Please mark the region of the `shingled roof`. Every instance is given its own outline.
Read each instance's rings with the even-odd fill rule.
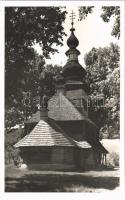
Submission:
[[[86,141],[82,139],[79,141],[71,137],[65,133],[62,129],[54,120],[49,118],[49,123],[53,126],[55,130],[59,130],[60,131],[71,141],[73,142],[71,143],[75,144],[73,145],[78,147],[81,148],[92,148],[92,146]]]
[[[75,107],[61,92],[59,95],[54,95],[50,100],[48,104],[49,113],[48,113],[50,118],[51,118],[58,121],[66,121],[83,120],[85,118]]]
[[[15,148],[21,147],[32,146],[67,146],[71,147],[76,146],[80,148],[91,148],[92,146],[86,141],[79,142],[74,140],[64,133],[64,131],[59,127],[58,126],[54,121],[55,120],[51,120],[47,122],[40,120],[39,122],[31,132],[14,145]]]
[[[49,125],[50,124],[42,120],[39,121],[39,122],[32,131],[16,144],[15,143],[14,147],[33,146],[74,146],[73,142],[71,141],[65,136],[60,132],[58,132]]]
[[[61,93],[59,95],[55,95],[49,100],[48,104],[48,108],[49,112],[48,113],[48,117],[58,121],[67,121],[82,120],[86,118],[83,116],[82,115],[68,99]],[[36,123],[40,121],[40,111],[37,111],[36,113],[32,115],[33,116],[24,123]]]
[[[84,121],[84,120],[93,126],[97,128],[98,128],[88,117],[83,115],[62,93],[58,94],[60,95],[55,95],[49,100],[48,104],[48,108],[49,112],[48,113],[48,117],[55,120],[56,121]],[[40,111],[38,111],[34,114],[33,114],[31,118],[24,122],[27,123],[38,123],[40,120]]]

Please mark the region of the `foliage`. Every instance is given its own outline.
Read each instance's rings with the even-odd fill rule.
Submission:
[[[5,12],[5,33],[6,47],[10,50],[9,53],[11,53],[11,50],[15,51],[16,49],[22,51],[26,49],[27,51],[27,47],[32,46],[35,42],[40,44],[41,47],[43,51],[43,56],[48,57],[50,52],[54,52],[58,50],[52,47],[53,43],[57,45],[62,45],[62,36],[65,35],[63,26],[62,25],[65,19],[66,11],[62,11],[61,7],[6,7]]]
[[[34,60],[30,63],[31,67],[30,70],[25,72],[25,76],[23,78],[21,82],[20,87],[18,87],[18,92],[19,96],[11,95],[9,103],[6,104],[5,117],[5,126],[8,130],[9,129],[17,124],[22,124],[24,121],[26,119],[38,110],[38,104],[40,104],[39,97],[41,95],[45,94],[49,97],[51,97],[55,92],[55,77],[61,73],[62,67],[57,65],[53,66],[54,65],[48,65],[44,66],[44,64],[43,59],[41,62],[41,56],[36,55],[36,56]],[[42,67],[41,75],[38,71],[39,66],[43,66]],[[41,81],[40,77],[44,75],[44,79]],[[42,93],[39,92],[42,90]]]
[[[94,6],[86,6],[88,7],[84,6],[80,6],[82,7],[79,7],[79,19],[80,21],[86,18],[88,14],[93,12],[93,10]]]
[[[6,149],[5,154],[5,163],[8,164],[12,162],[13,160],[13,155],[15,158],[15,154],[18,150],[15,151],[14,147],[13,146],[15,143],[21,139],[23,134],[24,134],[24,129],[20,128],[18,129],[11,129],[10,131],[6,129],[5,132],[5,151]]]
[[[86,81],[89,86],[90,84],[90,88],[89,95],[91,96],[92,100],[96,97],[100,95],[103,97],[104,101],[104,106],[94,106],[90,108],[89,109],[89,113],[92,119],[99,127],[101,132],[104,137],[112,138],[115,135],[119,135],[119,121],[120,99],[120,76],[119,61],[120,57],[119,52],[119,47],[115,44],[111,43],[109,47],[102,48],[96,49],[98,48],[92,48],[92,50],[88,53],[85,55],[86,73],[87,71]]]
[[[109,22],[111,18],[111,17],[115,18],[115,20],[111,34],[112,35],[118,38],[119,40],[120,36],[120,7],[118,6],[102,6],[101,10],[102,10],[101,18],[102,18],[104,22]],[[81,7],[79,7],[79,20],[82,20],[86,18],[88,14],[92,13],[94,8],[93,6],[87,6],[89,7],[83,6]]]
[[[5,113],[5,126],[7,129],[11,129],[10,128],[15,126],[17,124],[22,124],[23,120],[24,122],[25,117],[23,112],[21,112],[21,110],[18,104],[18,107],[13,106],[13,107],[6,108]]]
[[[118,167],[119,165],[119,155],[115,152],[110,153],[107,157],[107,166],[110,167]]]
[[[5,78],[6,96],[6,100],[9,101],[9,99],[12,94],[16,96],[20,96],[18,89],[20,86],[22,80],[25,75],[25,70],[29,69],[30,62],[34,59],[35,55],[34,49],[32,47],[36,42],[40,45],[43,52],[43,57],[48,58],[50,53],[57,52],[57,49],[53,47],[53,44],[58,45],[62,45],[63,37],[65,35],[63,26],[62,25],[65,19],[66,11],[60,7],[6,7],[5,10]]]
[[[103,13],[101,14],[101,18],[102,18],[104,22],[109,22],[111,17],[115,17],[115,21],[113,27],[113,31],[112,29],[111,35],[112,35],[118,38],[119,40],[120,36],[120,7],[118,6],[112,6],[108,7],[110,6],[106,7],[108,6],[103,6],[102,9]]]
[[[26,105],[21,101],[27,93],[31,94],[31,101],[36,96],[38,92],[39,80],[39,75],[37,71],[40,66],[45,69],[44,65],[45,63],[44,58],[48,58],[50,53],[54,54],[58,50],[53,46],[62,45],[63,37],[65,35],[63,26],[62,26],[66,16],[66,12],[64,8],[58,7],[6,7],[5,10],[5,108],[6,106],[5,121],[6,127],[11,127],[17,124],[22,122],[26,116],[31,115],[31,111],[35,109],[31,102]],[[52,80],[53,73],[46,72],[46,80],[44,84],[48,87],[51,94],[54,92],[54,85],[50,83]],[[43,54],[42,56],[38,55],[34,50],[32,45],[38,43],[41,47]]]
[[[10,128],[16,125],[17,124],[21,124],[24,120],[26,117],[26,115],[30,115],[31,113],[31,109],[32,109],[31,105],[27,104],[25,107],[23,100],[25,92],[26,93],[30,91],[32,87],[32,91],[36,91],[36,86],[38,82],[38,77],[36,77],[34,72],[34,68],[38,67],[38,66],[41,61],[44,65],[43,61],[43,57],[38,55],[35,51],[34,53],[34,57],[33,59],[29,59],[28,62],[27,66],[23,72],[22,71],[23,77],[19,79],[17,84],[14,84],[13,81],[17,82],[13,79],[12,82],[13,86],[12,89],[10,89],[6,86],[9,84],[9,79],[12,78],[9,74],[10,77],[6,77],[6,83],[8,80],[8,84],[5,86],[7,87],[5,91],[6,92],[5,107],[6,105],[5,116],[5,126],[6,128]],[[11,85],[11,80],[10,83]],[[26,107],[26,106],[27,106],[27,110]],[[18,77],[18,74],[17,75]]]

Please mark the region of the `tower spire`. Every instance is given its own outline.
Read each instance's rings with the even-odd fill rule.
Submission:
[[[68,57],[67,62],[62,71],[62,75],[66,81],[79,81],[83,80],[83,78],[85,75],[85,69],[79,64],[78,57],[80,55],[80,51],[77,48],[77,47],[79,44],[79,42],[74,33],[75,30],[74,25],[75,14],[72,10],[70,17],[71,21],[71,26],[72,26],[70,30],[71,32],[71,33],[68,39],[67,40],[67,44],[69,48],[66,52],[66,56]]]

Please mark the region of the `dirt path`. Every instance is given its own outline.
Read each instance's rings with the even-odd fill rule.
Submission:
[[[118,190],[119,182],[119,171],[118,169],[110,171],[100,171],[78,172],[71,172],[39,171],[22,171],[19,169],[12,167],[14,166],[8,166],[10,167],[6,167],[6,172],[5,191],[8,192],[100,192],[105,192],[114,191]]]

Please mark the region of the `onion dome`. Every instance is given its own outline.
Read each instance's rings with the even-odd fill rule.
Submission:
[[[71,33],[71,34],[67,41],[67,44],[69,47],[68,51],[66,51],[66,55],[68,58],[66,65],[63,67],[62,72],[62,76],[64,77],[65,81],[69,80],[70,81],[82,81],[84,76],[85,76],[86,73],[84,68],[79,64],[78,57],[80,54],[79,50],[76,49],[77,45],[78,47],[79,42],[75,35],[74,34],[75,29],[73,28],[73,24],[74,24],[72,21],[71,25],[72,23],[72,28],[70,29]]]
[[[75,29],[73,28],[70,29],[71,33],[71,34],[67,41],[67,45],[68,45],[70,49],[74,49],[75,48],[79,45],[79,41],[78,40],[74,34]]]

